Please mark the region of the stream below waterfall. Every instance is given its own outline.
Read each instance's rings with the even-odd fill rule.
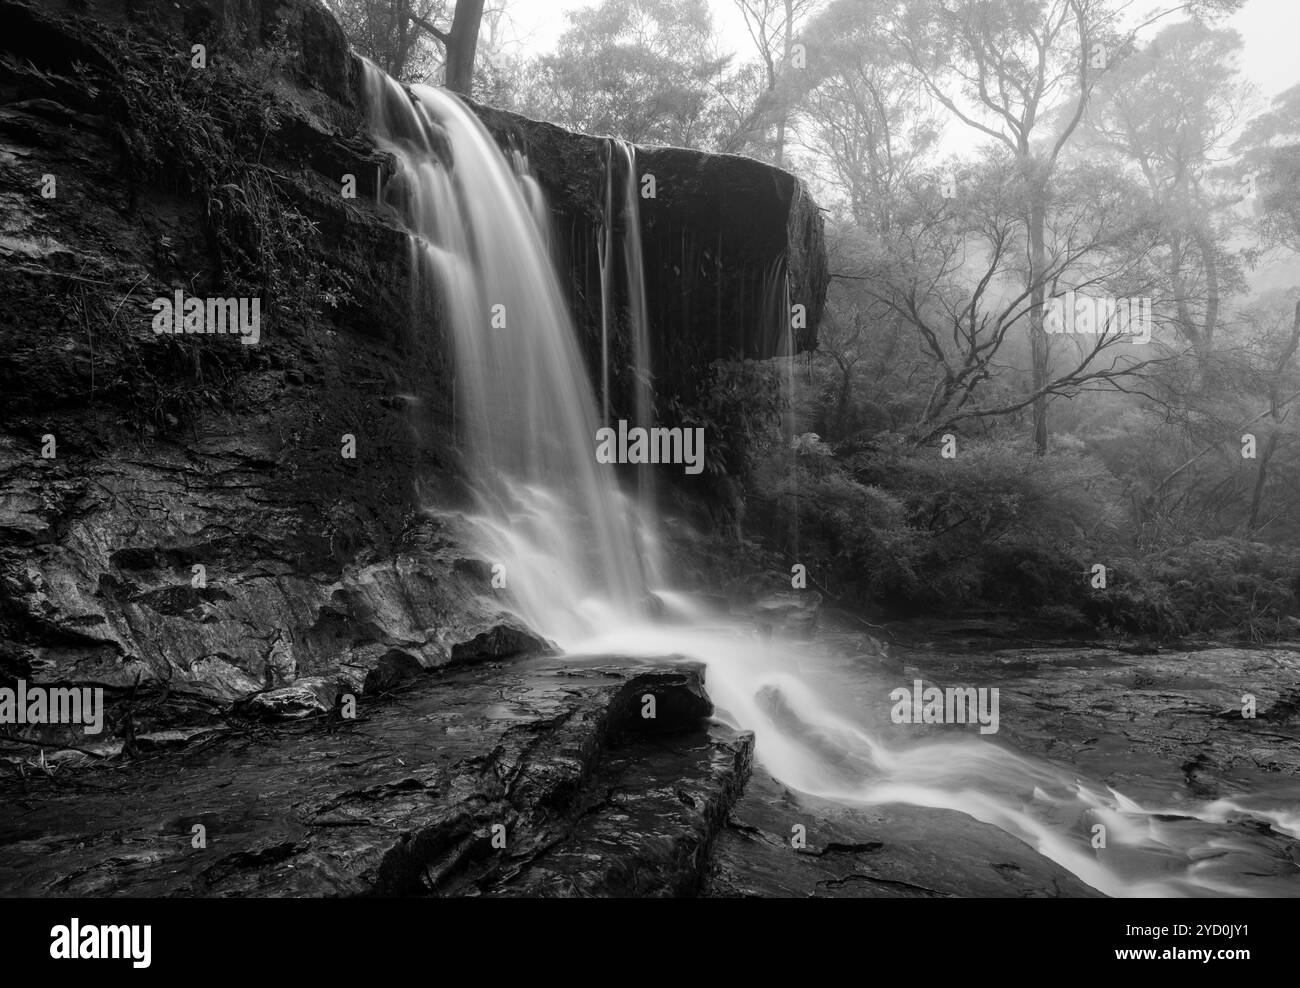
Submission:
[[[1017,838],[1097,890],[1112,896],[1300,895],[1300,763],[1294,727],[1263,722],[1251,726],[1231,717],[1235,682],[1249,682],[1285,703],[1294,694],[1298,651],[1230,647],[1138,657],[1095,646],[996,649],[920,642],[892,649],[841,620],[802,640],[760,634],[752,622],[721,616],[678,625],[625,626],[573,645],[575,654],[657,656],[675,654],[706,662],[708,689],[724,722],[755,732],[757,760],[777,780],[796,791],[852,808],[899,804],[963,813]],[[890,691],[918,680],[946,685],[998,687],[1002,705],[999,734],[981,737],[976,726],[893,723]],[[1104,846],[1098,844],[1098,825],[1104,826]]]

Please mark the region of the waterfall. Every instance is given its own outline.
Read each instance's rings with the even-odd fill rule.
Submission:
[[[454,357],[457,437],[468,473],[473,479],[478,510],[476,518],[490,561],[504,566],[506,584],[523,620],[565,642],[612,614],[639,615],[646,596],[631,508],[610,470],[596,463],[593,453],[598,417],[572,322],[539,223],[540,191],[530,177],[518,175],[475,115],[456,96],[428,86],[413,86],[414,100],[400,85],[372,65],[367,65],[365,82],[371,123],[381,146],[395,156],[401,168],[384,190],[385,200],[399,212],[410,232],[413,281],[430,279],[443,304]]]
[[[758,637],[752,628],[668,591],[659,593],[676,620],[653,622],[645,610],[646,570],[638,544],[638,519],[653,499],[642,498],[640,509],[620,491],[612,468],[598,466],[593,455],[598,406],[548,251],[544,200],[520,153],[507,157],[461,100],[439,89],[414,86],[414,98],[374,66],[366,66],[366,89],[375,137],[401,166],[382,194],[401,216],[410,234],[412,277],[432,285],[442,300],[456,367],[457,433],[477,499],[474,518],[486,555],[506,568],[510,595],[522,618],[575,654],[693,658],[706,662],[708,687],[721,717],[756,734],[756,755],[764,767],[790,788],[855,806],[901,803],[960,811],[1015,836],[1103,892],[1114,895],[1250,895],[1236,876],[1250,872],[1250,852],[1216,829],[1227,819],[1248,818],[1300,838],[1300,820],[1293,811],[1232,801],[1147,808],[1104,785],[1077,780],[1072,770],[972,736],[892,747],[880,740],[887,727],[851,700],[867,687],[883,696],[894,683],[875,682],[861,669],[850,674],[817,644]],[[611,143],[601,257],[606,352],[613,318],[615,203],[622,199],[621,245],[638,375],[650,373],[633,148]],[[785,334],[791,333],[785,264],[764,273],[761,295],[780,301]],[[1091,826],[1105,824],[1121,867],[1096,856],[1089,844]],[[651,416],[650,389],[637,383],[634,412],[640,422]],[[608,397],[608,360],[601,371],[602,401]]]

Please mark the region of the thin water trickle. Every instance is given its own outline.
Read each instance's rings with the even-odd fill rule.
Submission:
[[[1228,837],[1220,824],[1243,817],[1300,838],[1300,814],[1241,800],[1177,806],[1176,814],[1140,805],[1103,785],[1078,779],[1069,770],[974,736],[901,745],[885,744],[885,726],[845,699],[867,687],[888,692],[860,669],[848,674],[815,644],[760,637],[746,624],[714,614],[689,595],[648,585],[639,541],[656,537],[647,515],[594,460],[597,405],[546,244],[543,195],[518,155],[513,168],[477,118],[455,97],[441,90],[415,86],[415,98],[371,65],[366,80],[373,130],[402,167],[383,193],[408,225],[415,272],[431,278],[446,300],[456,367],[456,397],[460,439],[477,495],[476,524],[485,556],[506,566],[509,591],[520,617],[569,652],[653,659],[683,655],[706,663],[708,689],[724,719],[756,734],[756,754],[766,769],[792,789],[858,806],[894,802],[960,811],[1017,837],[1097,889],[1112,895],[1298,894],[1295,884],[1276,878],[1245,886],[1252,850]],[[762,313],[765,332],[778,317],[789,333],[789,307],[783,267],[767,275],[763,293],[777,311]],[[635,199],[624,203],[625,263],[634,282],[641,278]],[[1104,822],[1122,867],[1105,863],[1090,849],[1088,824]],[[666,615],[654,622],[645,614],[646,589],[655,589]],[[614,144],[629,177],[636,171],[632,149]],[[638,335],[645,330],[643,295],[633,303]],[[637,342],[640,370],[648,371],[648,338]],[[611,164],[606,229],[611,231],[614,196]],[[612,239],[602,247],[602,270],[611,261]]]
[[[635,148],[626,141],[610,139],[610,164],[607,170],[606,229],[611,231],[617,222],[620,232],[620,257],[633,350],[634,425],[648,429],[654,426],[653,393],[653,370],[640,219],[640,201]],[[641,558],[648,582],[655,586],[663,582],[664,576],[657,533],[659,529],[655,466],[644,464],[636,468],[637,528]],[[614,279],[612,273],[606,279],[602,263],[603,313],[610,312],[614,305]],[[615,185],[621,190],[618,197],[620,216],[613,215]],[[621,165],[614,167],[615,156]]]

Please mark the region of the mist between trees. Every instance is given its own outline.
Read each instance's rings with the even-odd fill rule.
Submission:
[[[901,607],[1033,614],[1060,627],[1169,635],[1233,632],[1258,638],[1294,632],[1300,587],[1300,302],[1300,84],[1268,100],[1249,83],[1239,35],[1225,24],[1245,0],[1173,1],[1142,16],[1120,0],[700,0],[607,0],[571,10],[551,51],[531,51],[511,30],[522,2],[451,3],[434,0],[329,0],[359,51],[404,80],[446,82],[484,101],[585,132],[754,156],[799,174],[826,207],[833,285],[816,352],[798,356],[793,388],[778,401],[753,402],[754,382],[783,379],[766,366],[718,365],[710,394],[655,396],[660,412],[728,435],[726,451],[709,465],[727,495],[732,532],[803,564],[834,597]],[[1082,332],[1044,332],[1044,319],[1067,296],[1103,313],[1128,303],[1150,313],[1149,342],[1105,323]],[[718,26],[744,24],[740,52]]]

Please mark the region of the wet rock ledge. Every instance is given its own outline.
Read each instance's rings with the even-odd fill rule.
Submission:
[[[445,671],[359,707],[355,720],[333,715],[292,725],[266,726],[230,717],[178,750],[87,767],[5,773],[0,782],[0,887],[7,896],[151,896],[584,895],[681,896],[701,890],[711,845],[749,776],[753,736],[713,723],[700,665],[648,665],[535,657]]]

